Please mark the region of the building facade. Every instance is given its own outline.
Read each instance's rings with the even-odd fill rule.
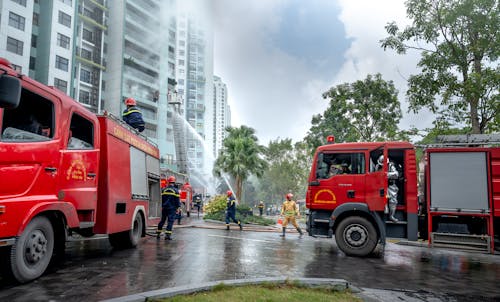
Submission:
[[[55,87],[79,101],[90,110],[94,112],[100,112],[102,108],[101,94],[102,90],[102,76],[105,69],[105,64],[103,57],[104,38],[103,33],[106,29],[106,2],[102,0],[50,0],[38,1],[16,0],[8,0],[0,2],[0,29],[0,56],[7,58],[17,70],[47,85]]]
[[[231,126],[231,118],[230,107],[227,101],[228,96],[227,91],[227,85],[222,81],[220,77],[214,75],[213,105],[214,111],[212,120],[213,122],[213,155],[217,157],[223,145],[223,141],[227,136],[227,132],[225,129],[229,126]]]

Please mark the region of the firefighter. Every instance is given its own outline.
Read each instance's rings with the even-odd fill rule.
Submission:
[[[341,170],[340,174],[351,174],[351,169],[350,171],[349,166],[348,164],[344,162],[344,163],[341,164]]]
[[[168,219],[167,225],[165,233],[166,233],[165,240],[172,240],[172,230],[176,214],[180,212],[180,206],[181,208],[180,199],[180,195],[175,183],[176,180],[174,176],[167,177],[167,187],[162,190],[162,214],[160,222],[159,222],[156,234],[158,239],[159,239],[164,225],[166,220]]]
[[[285,217],[284,218],[282,224],[282,233],[281,237],[285,237],[286,227],[290,221],[295,228],[296,228],[300,235],[300,238],[303,234],[303,233],[301,229],[298,225],[296,221],[296,215],[299,219],[300,217],[300,212],[298,208],[298,206],[294,200],[292,200],[293,196],[293,194],[289,193],[287,194],[286,195],[286,201],[284,201],[281,210],[281,215]]]
[[[399,190],[396,181],[399,177],[399,171],[397,170],[395,162],[389,159],[388,164],[388,170],[387,175],[389,184],[388,187],[388,203],[389,219],[394,222],[396,222],[399,220],[393,215],[395,215],[398,202],[398,192]],[[384,155],[380,155],[377,161],[377,170],[380,170],[382,168],[384,160]]]
[[[125,101],[126,109],[123,111],[122,118],[127,124],[136,129],[140,132],[144,131],[145,127],[145,124],[140,111],[136,106],[136,101],[132,98],[127,98]]]
[[[263,201],[260,201],[258,207],[259,211],[259,215],[261,216],[263,215],[264,205]]]
[[[232,191],[228,190],[227,193],[227,207],[225,220],[226,224],[226,229],[229,230],[230,228],[230,219],[234,222],[238,224],[238,225],[241,231],[242,229],[242,225],[240,221],[236,219],[235,214],[236,216],[236,201],[234,196],[233,195]]]

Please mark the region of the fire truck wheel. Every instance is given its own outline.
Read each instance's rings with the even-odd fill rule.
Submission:
[[[119,249],[126,248],[134,247],[138,244],[141,237],[144,223],[143,219],[140,213],[137,213],[134,218],[133,225],[132,229],[123,232],[111,234],[108,236],[110,244],[115,248]]]
[[[143,221],[142,216],[140,213],[136,213],[133,224],[133,228],[129,231],[128,236],[128,246],[133,247],[137,246],[142,235],[143,226],[144,222]]]
[[[351,216],[353,217],[348,217],[341,221],[336,229],[335,236],[336,242],[339,248],[346,254],[352,256],[365,256],[371,253],[375,248],[378,242],[377,233],[372,223],[371,223],[365,218],[358,216]]]
[[[54,233],[53,228],[49,220],[46,217],[40,216],[33,219],[28,225],[11,249],[10,261],[12,274],[18,282],[23,283],[33,280],[42,275],[48,266],[52,257],[54,245]]]

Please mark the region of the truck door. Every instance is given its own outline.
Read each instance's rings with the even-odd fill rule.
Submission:
[[[91,118],[87,118],[76,112],[71,113],[70,124],[65,124],[66,128],[64,132],[65,144],[66,148],[61,151],[62,157],[61,171],[59,181],[60,192],[64,192],[64,200],[73,203],[78,212],[81,228],[93,227],[95,220],[95,212],[97,204],[97,193],[98,157],[99,151],[96,147],[96,125],[97,121]]]
[[[327,152],[323,153],[318,156],[319,160],[317,164],[315,185],[310,185],[309,189],[312,197],[311,200],[313,204],[323,204],[332,209],[340,204],[347,202],[357,202],[364,201],[365,189],[365,178],[366,166],[365,153],[358,151],[342,151],[336,152]]]
[[[37,202],[44,198],[53,199],[56,194],[56,186],[59,163],[59,138],[55,130],[56,126],[55,117],[60,115],[60,101],[52,95],[45,92],[27,82],[23,82],[20,104],[16,109],[4,109],[0,120],[1,124],[0,153],[0,195],[13,197],[17,196],[34,195],[39,195]]]
[[[375,211],[383,211],[387,202],[387,191],[388,187],[387,170],[388,169],[387,160],[388,153],[386,148],[383,145],[382,147],[369,151],[369,171],[366,176],[366,202],[368,205],[370,210]],[[383,163],[379,165],[378,160],[382,154],[384,157]]]

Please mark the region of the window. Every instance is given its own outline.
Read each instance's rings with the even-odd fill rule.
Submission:
[[[57,78],[54,78],[54,87],[55,87],[61,91],[65,93],[67,93],[67,81],[62,80]]]
[[[12,12],[10,12],[9,15],[9,25],[22,31],[24,31],[25,27],[25,18]]]
[[[31,47],[32,47],[36,48],[37,46],[37,37],[36,35],[32,35],[31,38]]]
[[[90,103],[90,93],[87,91],[81,90],[79,94],[79,101],[80,103],[89,105]]]
[[[92,55],[91,51],[82,48],[81,51],[81,57],[87,59],[87,60],[91,60],[92,56]]]
[[[25,7],[27,6],[27,1],[25,0],[12,0],[12,1],[17,3]]]
[[[87,70],[82,68],[80,71],[80,81],[87,83],[91,83],[91,75],[90,71]]]
[[[4,142],[12,142],[12,143],[29,141],[34,142],[38,142],[50,140],[54,134],[54,124],[53,120],[54,114],[54,106],[52,102],[26,89],[22,89],[20,103],[17,108],[4,111],[1,139]]]
[[[324,179],[334,177],[338,175],[353,174],[365,174],[365,157],[364,153],[320,153],[318,156],[318,160],[317,164],[316,173],[317,178]]]
[[[68,140],[68,144],[67,149],[74,150],[86,150],[93,149],[94,145],[94,126],[92,122],[84,118],[77,114],[73,114],[70,125],[70,136]]]
[[[29,67],[30,70],[35,70],[36,64],[36,58],[32,56],[30,56]]]
[[[93,35],[92,31],[86,30],[88,29],[83,28],[82,37],[84,41],[85,39],[85,41],[93,43]]]
[[[57,33],[57,45],[66,49],[69,49],[70,43],[70,39],[69,37],[59,33]]]
[[[61,11],[59,11],[59,15],[58,20],[59,23],[68,27],[71,28],[71,16]]]
[[[39,24],[39,14],[35,12],[33,14],[33,20],[32,22],[34,26],[38,26]]]
[[[61,57],[56,55],[56,59],[55,66],[56,68],[61,70],[68,71],[69,61],[68,59]]]
[[[10,37],[7,37],[7,51],[18,54],[19,55],[23,55],[23,42]]]

